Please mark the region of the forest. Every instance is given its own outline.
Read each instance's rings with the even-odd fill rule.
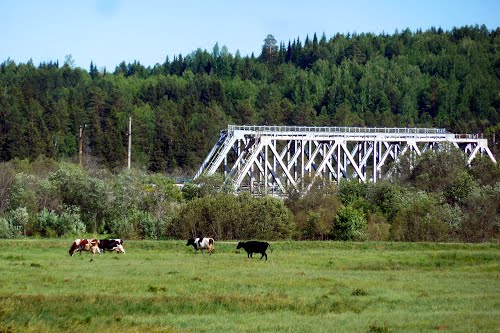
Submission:
[[[97,233],[132,238],[183,238],[200,233],[212,235],[218,239],[308,239],[483,242],[498,239],[500,226],[500,170],[498,165],[480,157],[469,167],[457,151],[423,154],[414,168],[389,181],[372,184],[347,181],[336,184],[316,184],[308,194],[290,192],[285,200],[267,197],[233,196],[230,188],[220,187],[221,179],[216,176],[187,183],[182,190],[175,186],[173,178],[191,178],[227,124],[394,127],[435,127],[458,133],[482,133],[495,153],[500,134],[500,27],[489,31],[484,25],[457,27],[448,32],[440,29],[395,32],[391,34],[337,34],[328,38],[324,35],[278,43],[272,35],[266,36],[260,55],[242,56],[216,44],[211,52],[199,49],[187,55],[178,55],[152,67],[122,62],[112,72],[91,62],[89,70],[75,67],[70,54],[61,66],[57,61],[37,65],[30,62],[17,64],[9,58],[0,64],[0,238],[27,236],[53,237]],[[132,169],[126,170],[127,130],[129,116],[133,118]],[[81,130],[84,160],[78,165],[79,136]]]
[[[484,25],[459,27],[448,31],[432,28],[426,31],[404,31],[391,34],[337,34],[329,38],[324,35],[278,43],[271,34],[266,37],[260,55],[241,56],[238,52],[230,54],[225,46],[214,45],[212,52],[199,49],[187,55],[178,55],[152,67],[145,67],[137,61],[128,64],[121,62],[112,72],[91,62],[89,70],[75,67],[69,54],[62,66],[57,62],[42,63],[37,66],[31,62],[17,64],[9,58],[0,64],[0,163],[16,158],[33,160],[42,155],[54,159],[77,158],[79,129],[83,129],[84,153],[111,169],[126,166],[127,120],[133,118],[133,164],[151,171],[191,177],[217,139],[219,131],[229,124],[270,125],[413,127],[435,127],[458,133],[482,133],[492,145],[500,133],[500,27],[489,31]]]

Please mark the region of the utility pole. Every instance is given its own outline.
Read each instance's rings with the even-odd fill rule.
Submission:
[[[132,136],[131,127],[132,121],[132,117],[129,117],[128,132],[128,169],[132,168],[131,167],[131,150]]]
[[[82,166],[83,152],[83,125],[80,125],[79,130],[79,165]]]

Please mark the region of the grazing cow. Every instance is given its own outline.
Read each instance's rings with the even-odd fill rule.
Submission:
[[[105,252],[106,250],[111,251],[115,251],[118,253],[124,253],[125,255],[125,251],[123,245],[123,240],[121,239],[107,239],[103,240],[99,240],[99,247],[101,251],[101,252]]]
[[[270,244],[266,242],[254,241],[248,241],[246,242],[239,242],[237,246],[237,249],[243,248],[247,253],[247,258],[253,258],[253,253],[258,253],[262,254],[261,259],[265,256],[267,262],[267,256],[266,251],[269,246],[270,249]]]
[[[202,254],[204,255],[203,249],[204,250],[208,250],[208,251],[210,255],[213,253],[214,249],[214,239],[212,238],[199,238],[193,239],[195,238],[189,238],[187,242],[186,246],[192,245],[194,248],[194,252],[196,255],[198,250],[201,250]]]
[[[99,242],[98,240],[94,240],[91,242],[91,246],[90,251],[92,254],[92,260],[97,252],[100,256],[101,254],[99,246]]]
[[[83,251],[90,251],[93,253],[94,250],[91,250],[97,246],[98,246],[99,242],[97,239],[76,239],[73,243],[69,250],[69,255],[73,256],[75,251],[80,252],[80,256],[82,252]]]

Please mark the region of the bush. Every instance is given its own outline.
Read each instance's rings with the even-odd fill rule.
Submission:
[[[337,190],[335,184],[323,179],[317,178],[311,183],[309,179],[299,183],[299,189],[307,193],[303,194],[295,189],[290,189],[285,204],[292,211],[295,230],[293,237],[296,239],[326,239],[330,233],[332,228],[332,222],[338,208],[342,206],[336,194]]]
[[[344,206],[338,210],[333,222],[333,230],[331,234],[332,238],[335,240],[349,241],[354,240],[360,240],[364,237],[363,230],[367,222],[362,212],[356,209],[351,206]]]
[[[180,238],[185,238],[209,235],[217,239],[248,239],[252,238],[273,240],[274,239],[285,239],[290,238],[293,226],[290,212],[285,206],[281,200],[269,197],[255,198],[247,194],[236,196],[229,194],[218,194],[213,196],[208,196],[191,200],[182,207],[178,215],[173,219],[170,229],[170,235]]]
[[[458,232],[460,240],[467,242],[479,242],[490,241],[494,239],[499,240],[500,236],[500,182],[493,186],[484,186],[476,188],[467,198],[464,204],[464,212],[462,224]]]
[[[11,163],[0,163],[0,213],[4,212],[8,205],[9,197],[10,191],[11,193],[11,188],[15,181],[15,171]]]
[[[51,236],[78,235],[84,233],[86,230],[85,224],[81,221],[79,209],[76,207],[65,207],[60,214],[54,211],[45,208],[37,214],[36,220],[33,226],[33,231],[42,236]]]
[[[54,211],[50,211],[45,208],[40,212],[38,214],[35,223],[32,230],[41,236],[56,236],[54,235],[60,236],[59,231],[60,226],[58,225],[59,219],[57,215]]]
[[[349,179],[347,180],[343,180],[338,183],[338,195],[341,201],[345,206],[350,205],[360,199],[364,199],[366,196],[368,187],[367,183],[362,183],[355,179]]]
[[[86,232],[86,228],[85,224],[81,221],[80,211],[78,207],[66,207],[59,216],[58,222],[58,226],[59,236],[66,235],[79,235]]]
[[[135,219],[132,223],[136,224],[139,236],[145,239],[157,239],[161,237],[166,235],[166,231],[168,224],[165,220],[154,217],[151,213],[147,212],[141,212],[137,211],[133,218]]]
[[[20,207],[24,207],[30,212],[36,212],[36,196],[38,184],[38,180],[35,176],[24,173],[20,173],[16,174],[14,182],[10,189],[10,193],[8,203],[8,210],[14,210]]]
[[[29,220],[29,215],[27,210],[26,207],[20,207],[8,213],[8,218],[10,225],[11,230],[13,234],[13,235],[20,234],[27,235],[28,224]]]
[[[86,173],[79,166],[66,163],[62,163],[59,169],[49,175],[49,179],[56,189],[58,194],[61,198],[61,203],[66,206],[74,206],[79,208],[82,213],[82,217],[86,224],[86,229],[95,232],[103,231],[103,219],[109,207],[109,194],[113,192],[105,181],[97,178],[91,177]]]
[[[13,238],[15,234],[14,230],[13,230],[12,226],[9,221],[5,218],[4,217],[0,217],[0,238],[8,239],[9,238]]]
[[[372,241],[388,241],[390,237],[390,230],[391,224],[387,223],[386,219],[382,213],[378,212],[369,215],[368,218],[367,224],[363,230],[363,232],[366,236],[367,240]]]
[[[391,227],[391,239],[397,241],[431,241],[440,242],[449,240],[448,234],[449,226],[445,219],[448,212],[446,206],[440,205],[436,197],[421,191],[419,192],[409,193],[402,204],[400,211],[396,215],[393,223]]]

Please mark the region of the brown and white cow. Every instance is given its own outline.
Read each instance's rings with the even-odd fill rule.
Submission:
[[[91,251],[92,255],[98,252],[100,253],[99,248],[99,241],[96,239],[76,239],[73,243],[69,250],[69,255],[73,256],[75,251],[80,253],[81,256],[82,251]]]

